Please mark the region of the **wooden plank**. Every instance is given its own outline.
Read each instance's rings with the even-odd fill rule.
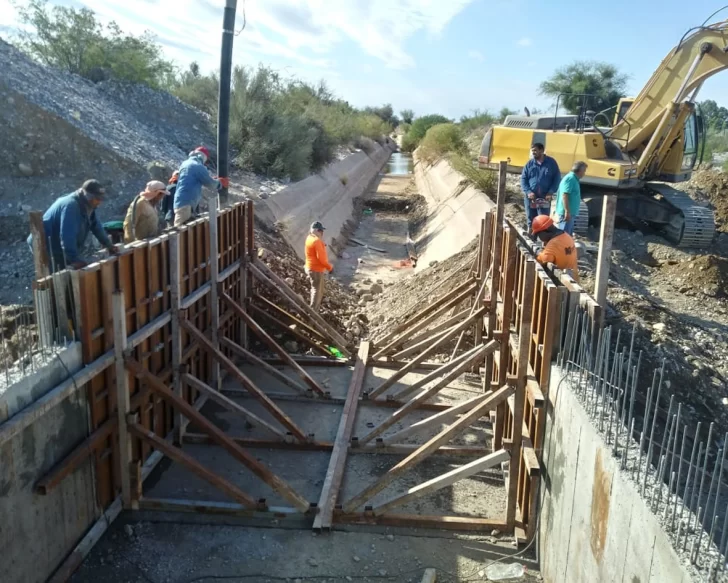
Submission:
[[[424,361],[430,355],[435,352],[437,348],[471,324],[472,320],[483,315],[485,310],[481,309],[474,315],[464,321],[438,337],[424,350],[414,358],[406,365],[388,378],[375,389],[369,392],[369,397],[373,398],[385,392],[394,384],[408,373],[415,369],[419,363]]]
[[[127,427],[127,416],[130,412],[130,389],[124,361],[127,344],[125,299],[122,290],[113,293],[113,314],[116,383],[117,411],[120,458],[120,473],[123,507],[127,509],[134,507],[133,502],[129,469],[132,459],[132,443]]]
[[[218,222],[217,195],[214,198],[209,200],[209,238],[208,240],[210,251],[209,259],[210,263],[210,280],[212,283],[210,294],[211,332],[211,343],[219,349],[220,319],[219,296],[219,284],[218,286],[219,274]],[[220,368],[219,362],[215,360],[212,364],[211,381],[214,388],[219,391],[221,385]]]
[[[521,464],[521,449],[523,438],[521,429],[524,422],[525,394],[526,378],[528,370],[528,359],[530,344],[535,272],[534,260],[529,257],[526,262],[522,287],[523,293],[523,302],[520,321],[518,351],[516,358],[517,374],[513,423],[511,451],[510,478],[508,484],[508,496],[506,514],[506,523],[514,526],[518,491],[518,476]]]
[[[422,578],[421,583],[436,583],[437,579],[436,570],[432,568],[427,568],[424,573]]]
[[[174,461],[183,465],[190,471],[239,503],[248,508],[256,508],[258,502],[226,479],[212,472],[186,453],[137,423],[129,424],[129,430],[137,437],[148,442],[153,448],[162,453]]]
[[[417,433],[452,421],[462,414],[470,410],[488,397],[486,394],[481,394],[454,405],[451,407],[419,421],[383,439],[383,444],[394,444],[403,439]]]
[[[329,357],[331,356],[328,350],[318,342],[306,336],[297,329],[295,324],[290,326],[273,316],[256,305],[248,302],[247,307],[258,315],[268,320],[279,327],[282,331],[295,337],[298,341],[308,345],[313,349],[323,355]]]
[[[227,348],[250,363],[260,368],[266,373],[280,382],[301,393],[306,394],[308,390],[298,382],[261,359],[228,338],[222,338],[221,343],[223,347]]]
[[[229,411],[238,415],[254,426],[264,429],[280,439],[285,439],[285,435],[273,426],[261,418],[195,377],[187,373],[182,375],[182,380],[199,392],[206,395],[210,399]]]
[[[187,402],[178,398],[163,382],[143,368],[141,364],[131,358],[127,358],[126,365],[129,370],[149,384],[150,388],[164,398],[176,408],[180,408],[185,416],[193,423],[204,431],[231,455],[238,460],[275,491],[298,508],[305,511],[310,507],[309,503],[297,493],[285,482],[228,437],[223,431],[208,420]]]
[[[169,261],[171,328],[171,355],[173,380],[172,384],[174,392],[180,399],[184,399],[183,388],[180,376],[180,369],[182,361],[182,333],[179,320],[181,308],[181,254],[179,233],[175,232],[170,234],[169,241]],[[175,443],[181,444],[184,431],[184,420],[180,411],[175,409],[173,419],[173,425],[175,429]]]
[[[184,297],[181,301],[181,310],[187,310],[204,297],[210,292],[212,288],[212,284],[209,282],[201,286],[191,293]]]
[[[289,355],[275,340],[226,293],[222,293],[221,296],[226,303],[240,318],[244,320],[249,329],[271,349],[275,353],[289,365],[309,388],[320,395],[326,394],[325,392],[311,376],[300,366]]]
[[[32,237],[33,259],[34,259],[35,275],[36,280],[49,276],[51,272],[50,256],[43,223],[43,213],[39,211],[30,211],[29,216],[30,230]]]
[[[606,308],[607,292],[612,249],[614,236],[614,227],[616,214],[617,200],[617,195],[608,195],[603,197],[603,203],[600,232],[599,249],[597,263],[595,286],[595,300],[602,308]],[[576,273],[574,278],[578,280],[578,273]]]
[[[507,398],[515,390],[511,387],[506,386],[489,395],[487,399],[421,446],[414,452],[398,463],[377,481],[367,487],[342,506],[346,512],[351,512],[375,496],[406,471],[414,467],[432,455],[437,449],[462,432],[494,406]]]
[[[254,295],[253,298],[254,302],[259,302],[263,307],[268,308],[277,313],[280,317],[289,319],[296,327],[304,330],[312,336],[322,341],[326,341],[326,336],[316,329],[294,315],[286,311],[275,303],[264,297],[259,295]],[[289,328],[287,324],[285,328]]]
[[[393,508],[430,494],[486,469],[491,468],[510,459],[510,454],[505,450],[501,449],[443,474],[435,478],[426,481],[410,488],[404,493],[391,498],[373,507],[372,512],[376,514],[384,514]]]
[[[201,332],[186,319],[181,319],[180,322],[182,326],[197,342],[201,347],[215,358],[219,360],[221,365],[257,399],[264,408],[299,440],[304,442],[307,438],[305,433],[281,410],[277,406],[274,402],[267,397],[263,391],[259,388],[241,371],[236,367],[234,363],[223,354],[219,349],[215,348],[202,332]]]
[[[333,512],[343,478],[347,454],[355,421],[359,399],[365,376],[370,347],[369,341],[364,341],[360,345],[353,373],[348,390],[346,401],[338,427],[333,450],[318,503],[320,511],[316,517],[313,526],[314,530],[330,530],[333,520]]]
[[[505,522],[501,520],[467,517],[463,516],[443,516],[400,514],[391,513],[380,515],[375,515],[370,512],[347,513],[337,510],[334,515],[334,524],[349,524],[372,525],[429,529],[436,530],[446,530],[480,532],[491,532],[494,528],[505,532],[506,528]]]
[[[433,373],[427,377],[437,378],[441,374],[445,374],[437,383],[425,389],[397,410],[388,418],[383,421],[366,435],[358,440],[363,445],[374,439],[435,395],[463,373],[475,359],[485,354],[490,350],[494,350],[497,344],[493,340],[490,344],[474,348],[456,360],[443,366],[444,373],[437,374]]]

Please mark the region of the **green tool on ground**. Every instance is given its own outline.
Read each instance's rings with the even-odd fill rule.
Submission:
[[[327,349],[331,354],[337,358],[343,358],[343,354],[335,347],[331,346],[328,346]]]

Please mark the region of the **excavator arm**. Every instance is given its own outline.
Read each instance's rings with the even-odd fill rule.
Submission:
[[[679,43],[665,58],[620,121],[611,129],[610,138],[620,144],[621,150],[633,157],[638,157],[637,174],[643,180],[654,179],[675,145],[682,137],[682,129],[686,120],[692,113],[696,96],[704,81],[713,75],[728,68],[728,20],[708,26],[701,26],[688,32]]]

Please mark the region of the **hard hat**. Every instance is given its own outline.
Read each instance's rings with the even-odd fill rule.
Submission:
[[[547,215],[539,215],[532,220],[531,227],[531,233],[535,235],[540,232],[544,231],[554,225],[553,221],[551,217]]]
[[[203,154],[205,158],[206,163],[209,159],[209,151],[206,147],[202,146],[201,146],[197,148],[193,151],[195,152]]]

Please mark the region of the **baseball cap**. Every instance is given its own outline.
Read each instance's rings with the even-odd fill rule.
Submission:
[[[321,222],[317,221],[311,224],[311,229],[312,231],[319,230],[324,231],[325,229]]]
[[[93,179],[89,179],[84,182],[82,186],[82,190],[87,194],[95,198],[103,198],[106,194],[105,190],[101,183],[97,180]]]

